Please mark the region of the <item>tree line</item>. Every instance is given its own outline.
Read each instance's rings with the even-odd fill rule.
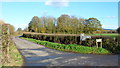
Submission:
[[[45,33],[57,33],[68,34],[72,34],[87,33],[94,33],[94,31],[100,31],[102,29],[102,25],[100,21],[96,18],[82,19],[84,18],[78,18],[74,16],[70,16],[66,14],[64,14],[62,15],[56,19],[57,18],[51,17],[41,17],[39,18],[38,16],[34,16],[28,25],[28,26],[25,30],[29,32]]]

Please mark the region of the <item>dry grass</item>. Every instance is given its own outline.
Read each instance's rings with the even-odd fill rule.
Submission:
[[[10,45],[9,48],[10,49],[9,52],[9,60],[7,61],[10,61],[2,65],[5,66],[22,66],[23,64],[23,59],[21,55],[14,44],[12,45]]]

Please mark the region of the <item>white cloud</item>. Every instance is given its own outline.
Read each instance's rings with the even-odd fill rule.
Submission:
[[[45,5],[56,7],[67,7],[68,5],[68,0],[49,0],[45,2]]]
[[[102,25],[103,28],[110,29],[117,29],[118,27],[118,25]]]
[[[69,0],[69,2],[119,2],[119,0]],[[0,0],[0,2],[46,2],[46,0]],[[58,0],[53,0],[56,1]],[[60,1],[61,1],[62,0],[60,0]]]
[[[107,16],[107,18],[116,18],[116,16]]]
[[[22,28],[23,29],[27,27],[29,25],[25,24],[14,24],[12,25],[16,28],[14,29]]]

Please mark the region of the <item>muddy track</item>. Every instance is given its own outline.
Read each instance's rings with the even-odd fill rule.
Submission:
[[[35,44],[37,43],[30,42],[26,40],[21,39],[18,37],[14,37],[13,40],[19,50],[23,56],[25,61],[24,67],[25,66],[118,66],[118,59],[119,55],[100,55],[84,54],[78,54],[66,52],[59,51],[47,48],[41,45]]]

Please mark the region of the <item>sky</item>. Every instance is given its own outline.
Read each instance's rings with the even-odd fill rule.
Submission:
[[[57,18],[61,15],[63,14],[67,14],[71,16],[75,16],[79,18],[82,18],[87,19],[93,17],[98,19],[101,23],[103,28],[110,29],[117,29],[118,27],[118,4],[117,0],[112,2],[94,2],[96,0],[93,0],[93,2],[81,2],[76,1],[76,2],[65,0],[61,0],[57,1],[59,0],[54,1],[52,0],[36,2],[32,1],[33,2],[26,1],[28,2],[18,2],[20,1],[16,2],[11,0],[11,2],[7,2],[8,1],[6,0],[6,2],[3,2],[5,1],[0,2],[0,19],[4,20],[7,23],[9,23],[15,26],[16,29],[20,27],[21,28],[23,29],[27,27],[33,16],[39,16],[37,17],[47,16],[51,16]]]

